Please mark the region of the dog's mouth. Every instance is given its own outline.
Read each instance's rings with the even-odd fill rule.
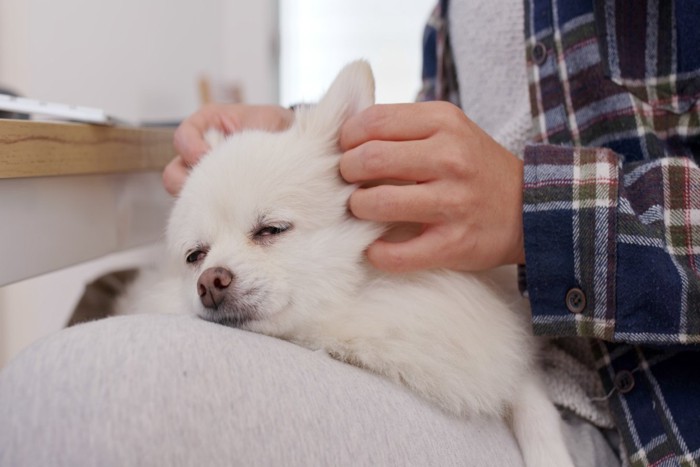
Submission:
[[[217,316],[212,313],[205,313],[199,317],[203,319],[203,320],[217,324],[235,328],[241,328],[248,322],[252,320],[244,317],[234,316]]]
[[[259,318],[256,307],[248,305],[242,305],[234,307],[219,307],[215,309],[206,309],[202,310],[198,313],[199,317],[206,321],[231,327],[239,328],[243,328],[246,324]]]

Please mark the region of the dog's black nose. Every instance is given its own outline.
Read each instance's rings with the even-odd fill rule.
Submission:
[[[201,274],[198,280],[197,287],[201,302],[207,308],[214,309],[218,307],[225,299],[228,291],[228,287],[233,283],[234,279],[233,273],[227,269],[222,267],[214,267],[206,270]]]

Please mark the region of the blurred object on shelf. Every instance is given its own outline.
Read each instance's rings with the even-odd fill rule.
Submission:
[[[214,81],[206,74],[200,76],[198,83],[198,87],[200,104],[204,105],[212,103],[235,104],[244,102],[244,93],[241,83],[237,81],[229,82],[218,82]]]
[[[13,111],[7,111],[0,109],[0,119],[28,119],[30,114]],[[0,86],[0,94],[2,94],[10,96],[19,97],[19,94],[1,85]]]

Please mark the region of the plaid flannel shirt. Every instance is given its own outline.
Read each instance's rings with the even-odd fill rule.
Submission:
[[[532,306],[534,332],[541,335],[592,337],[599,375],[610,396],[610,407],[623,441],[624,463],[636,466],[700,466],[700,299],[700,45],[700,3],[696,0],[525,0],[525,49],[534,132],[525,152],[524,209],[527,290]],[[446,24],[447,0],[440,1],[424,33],[424,87],[418,99],[442,99],[457,103],[456,80]]]

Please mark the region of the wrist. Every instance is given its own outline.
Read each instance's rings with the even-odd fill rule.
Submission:
[[[523,161],[511,154],[513,165],[512,192],[510,196],[511,204],[511,220],[510,224],[512,228],[511,233],[510,249],[506,264],[525,264],[524,234],[523,213],[524,166]]]

